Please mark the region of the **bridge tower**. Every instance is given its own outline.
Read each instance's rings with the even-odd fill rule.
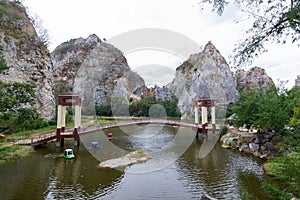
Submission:
[[[206,108],[210,107],[211,109],[211,120],[213,132],[216,128],[216,124],[215,109],[215,101],[209,98],[203,97],[197,100],[194,100],[195,105],[194,109],[195,113],[195,124],[199,124],[199,109],[201,106],[201,119],[202,129],[202,133],[206,133],[207,132],[208,120],[208,109]]]
[[[57,120],[56,141],[56,147],[63,146],[64,142],[64,138],[74,138],[74,145],[77,146],[79,145],[79,136],[78,132],[81,125],[81,98],[77,95],[71,94],[67,94],[69,95],[58,95],[58,99]],[[75,106],[75,111],[74,128],[72,134],[65,134],[66,118],[66,107],[68,106]]]

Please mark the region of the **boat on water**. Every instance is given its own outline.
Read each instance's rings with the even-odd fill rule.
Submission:
[[[71,159],[75,158],[75,156],[72,149],[65,149],[64,153],[62,155],[63,158],[67,159]]]
[[[111,140],[113,139],[113,135],[114,134],[110,133],[108,135],[108,140],[112,141]]]

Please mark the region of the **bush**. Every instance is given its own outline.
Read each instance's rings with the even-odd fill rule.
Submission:
[[[226,135],[229,129],[228,127],[229,126],[223,125],[221,129],[221,136],[225,135],[225,133]]]
[[[48,126],[48,123],[43,119],[38,117],[36,110],[22,108],[18,112],[12,113],[14,112],[6,112],[1,114],[0,117],[0,131],[1,133],[10,134],[23,131],[30,130],[39,129]]]
[[[270,161],[264,165],[267,174],[274,177],[277,180],[281,182],[281,187],[284,189],[278,189],[280,188],[275,189],[273,188],[269,185],[267,185],[266,189],[270,191],[274,194],[279,193],[277,194],[284,197],[281,199],[285,199],[287,196],[290,200],[291,199],[287,193],[287,192],[292,193],[297,197],[299,198],[300,196],[300,146],[298,146],[295,150],[295,151],[290,153],[286,156],[279,157],[275,159]]]

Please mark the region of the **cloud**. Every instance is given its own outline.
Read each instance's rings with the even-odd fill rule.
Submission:
[[[91,34],[97,34],[101,39],[110,38],[127,31],[144,28],[159,28],[171,30],[184,35],[199,44],[199,46],[204,46],[210,39],[227,61],[229,56],[238,40],[245,37],[245,32],[251,25],[251,21],[247,20],[246,15],[237,8],[233,6],[228,7],[222,16],[210,12],[211,10],[207,8],[201,11],[197,1],[191,0],[182,1],[166,0],[143,0],[145,1],[135,0],[126,1],[118,0],[24,0],[23,4],[43,19],[45,29],[48,29],[52,44],[50,47],[51,52],[57,46],[62,43],[73,38],[86,37]],[[259,66],[266,69],[267,73],[272,77],[274,81],[279,77],[290,80],[293,84],[297,74],[300,74],[298,60],[300,55],[298,47],[289,44],[284,47],[282,46],[271,47],[270,51],[266,54],[261,55],[250,67]],[[134,61],[138,59],[130,55],[127,59],[131,66],[140,66]],[[162,63],[156,63],[165,66],[169,66]],[[201,52],[200,48],[194,53]],[[180,61],[173,61],[174,65]],[[234,23],[238,20],[241,23]]]

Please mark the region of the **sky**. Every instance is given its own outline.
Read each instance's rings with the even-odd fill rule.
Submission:
[[[167,49],[157,48],[143,48],[133,51],[121,49],[124,48],[113,43],[114,39],[125,33],[136,30],[143,29],[152,29],[173,31],[174,35],[179,34],[194,42],[198,47],[192,53],[197,53],[201,51],[208,41],[211,41],[225,58],[228,62],[234,46],[237,42],[245,37],[245,31],[251,27],[251,21],[247,19],[244,13],[234,6],[229,6],[221,17],[212,12],[210,8],[206,8],[202,10],[199,4],[200,0],[98,0],[22,0],[23,5],[28,8],[30,12],[40,17],[43,27],[48,30],[49,38],[50,42],[49,49],[51,51],[60,44],[69,40],[80,37],[85,38],[91,34],[95,34],[102,40],[105,38],[108,42],[119,48],[123,51],[130,67],[137,72],[150,84],[154,83],[159,85],[163,85],[171,81],[175,75],[175,69],[189,56],[185,55],[179,55]],[[255,59],[252,65],[243,67],[246,69],[257,66],[265,69],[267,73],[277,85],[279,81],[289,81],[285,86],[290,89],[294,84],[297,75],[300,75],[300,48],[295,44],[280,45],[272,44],[268,46],[269,51]],[[155,74],[158,70],[163,75]]]

